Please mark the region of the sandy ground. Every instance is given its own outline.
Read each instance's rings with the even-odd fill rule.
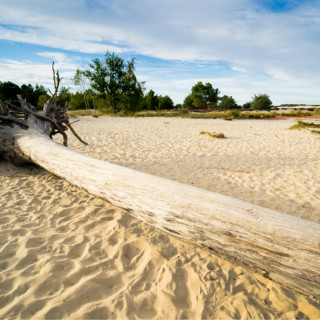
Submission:
[[[0,318],[35,319],[47,318],[82,319],[104,318],[131,319],[147,318],[190,319],[305,318],[320,319],[320,305],[306,297],[291,291],[270,280],[232,264],[195,245],[184,242],[141,222],[108,203],[81,190],[37,167],[17,168],[6,162],[0,162]],[[70,147],[90,156],[237,198],[319,223],[320,214],[320,138],[308,132],[285,130],[296,122],[292,120],[269,121],[251,120],[234,121],[161,118],[101,118],[84,117],[73,126],[90,145],[85,146],[70,138]],[[201,131],[225,133],[226,139],[213,139],[206,135],[199,135]]]

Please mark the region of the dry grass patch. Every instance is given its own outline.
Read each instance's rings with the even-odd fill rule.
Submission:
[[[212,138],[226,138],[224,134],[223,133],[209,132],[205,131],[201,131],[200,134],[201,135],[207,135]]]
[[[316,124],[312,122],[310,122],[298,121],[298,123],[288,128],[288,130],[300,130],[305,129],[311,132],[312,133],[316,134],[320,134],[320,124]],[[312,128],[311,130],[308,128]]]
[[[99,110],[93,111],[95,110],[70,110],[66,113],[72,117],[73,116],[89,116],[96,117],[101,116],[107,114],[105,113],[104,113]]]

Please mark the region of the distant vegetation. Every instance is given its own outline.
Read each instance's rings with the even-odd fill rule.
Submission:
[[[178,110],[146,111],[142,111],[131,114],[137,117],[179,117],[186,118],[209,119],[221,119],[225,120],[242,119],[269,119],[274,118],[278,116],[283,116],[283,113],[271,112],[255,112],[239,110],[212,111],[202,111],[200,112],[192,110],[190,111],[183,109],[176,109]],[[290,117],[312,116],[314,114],[309,111],[299,111],[293,111],[284,115]]]
[[[21,85],[21,87],[9,81],[7,82],[0,82],[0,100],[6,101],[10,101],[17,100],[17,95],[20,94],[30,103],[37,108],[43,107],[44,103],[48,100],[49,96],[46,89],[41,85],[36,84],[35,88],[30,84],[26,85],[26,84]]]
[[[319,107],[320,104],[316,105],[306,104],[282,104],[278,106],[281,107],[295,107],[304,106]]]
[[[221,118],[227,120],[231,120],[235,118],[269,118],[277,115],[273,113],[253,113],[249,110],[268,111],[272,109],[272,102],[268,94],[255,94],[251,101],[239,106],[233,97],[227,95],[219,96],[220,90],[209,83],[198,82],[191,88],[191,92],[187,95],[182,104],[174,104],[173,100],[167,95],[163,96],[156,94],[153,90],[145,91],[144,82],[139,82],[135,75],[135,60],[126,61],[113,53],[107,52],[104,59],[93,59],[85,70],[77,70],[74,76],[73,81],[78,90],[72,93],[70,88],[61,87],[58,95],[60,104],[68,104],[73,113],[82,114],[108,114],[146,116],[180,116],[196,118]],[[32,86],[24,84],[20,86],[8,81],[9,82],[0,82],[0,100],[16,100],[16,95],[21,94],[30,103],[37,108],[41,108],[49,97],[47,90],[41,85]],[[292,104],[287,106],[297,106]],[[75,110],[85,110],[80,112]],[[308,115],[304,113],[299,115]]]

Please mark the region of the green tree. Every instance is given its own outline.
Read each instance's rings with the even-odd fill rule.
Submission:
[[[199,82],[191,88],[191,98],[193,99],[193,103],[196,108],[204,109],[213,108],[217,105],[218,99],[219,89],[214,89],[211,83],[206,83],[205,85],[201,82]]]
[[[86,109],[86,103],[83,92],[77,92],[73,94],[72,95],[70,101],[70,106],[72,110],[81,109]]]
[[[47,97],[46,103],[49,98],[49,96],[46,89],[45,89],[43,85],[39,85],[37,83],[34,88],[34,100],[35,106],[39,109],[43,107],[43,104],[39,106],[40,96],[43,96],[42,100],[43,99],[45,98],[43,97]]]
[[[117,112],[121,110],[134,109],[138,109],[141,103],[143,96],[143,83],[138,82],[134,73],[134,59],[132,59],[127,63],[120,57],[115,55],[114,53],[107,52],[105,55],[105,60],[93,59],[91,64],[89,64],[89,70],[84,71],[84,75],[90,80],[91,86],[94,90],[100,94],[100,96],[106,99],[108,105],[113,112]]]
[[[131,59],[125,66],[124,74],[121,80],[121,96],[120,101],[121,99],[120,107],[121,105],[121,110],[125,111],[137,111],[141,110],[141,105],[143,100],[144,82],[138,82],[134,72],[135,71],[134,60],[135,59]]]
[[[230,96],[224,95],[220,100],[219,105],[218,103],[218,108],[226,110],[239,108],[236,102],[232,96]]]
[[[39,86],[37,83],[35,87],[34,87],[30,84],[22,84],[21,87],[9,81],[7,82],[0,83],[0,100],[16,100],[17,98],[17,94],[21,94],[23,98],[27,100],[27,102],[37,108],[41,106],[38,105],[40,95],[46,95],[47,97],[47,91],[43,86]],[[43,107],[43,102],[42,105]]]
[[[37,105],[39,108],[43,108],[45,103],[49,100],[50,96],[47,94],[43,94],[39,96],[38,99]]]
[[[193,86],[191,90],[191,94],[185,98],[184,105],[185,108],[191,109],[195,108],[200,109],[206,109],[211,108],[209,109],[215,108],[219,99],[218,95],[220,94],[219,89],[217,89],[213,88],[212,84],[210,83],[203,84],[202,82],[198,82],[197,84]]]
[[[159,99],[159,109],[173,109],[174,107],[174,103],[171,98],[167,95],[165,96],[160,96]]]
[[[250,109],[251,107],[251,102],[247,102],[245,103],[244,103],[242,107],[245,109]]]
[[[267,94],[257,94],[259,95],[254,95],[251,102],[251,108],[255,110],[270,110],[272,106],[272,102]]]
[[[195,108],[192,97],[190,96],[192,95],[188,95],[184,100],[183,105],[184,108],[189,109],[193,109]]]
[[[59,103],[62,107],[63,106],[67,103],[70,103],[72,95],[70,92],[70,88],[62,87],[61,87],[59,91],[58,97],[59,99]]]
[[[84,96],[85,106],[86,104],[86,109],[88,109],[90,108],[88,98],[86,94],[86,91],[87,79],[84,73],[84,72],[79,69],[77,69],[76,73],[74,76],[73,81],[75,85],[79,86]]]
[[[31,84],[25,85],[27,84],[23,84],[22,86],[21,84],[21,94],[23,98],[27,100],[27,102],[33,105],[33,106],[37,106],[38,98],[35,94],[33,86]]]
[[[17,94],[21,94],[21,90],[19,86],[14,83],[13,83],[9,81],[5,82],[0,82],[0,100],[5,100],[3,101],[10,100],[8,101],[17,100]]]
[[[149,91],[145,97],[146,105],[147,109],[150,110],[154,110],[159,108],[159,97],[157,96],[153,90],[149,90]]]

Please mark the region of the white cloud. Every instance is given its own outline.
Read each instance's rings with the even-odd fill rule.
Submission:
[[[67,55],[65,53],[57,52],[38,52],[37,55],[44,57],[50,58],[51,59],[56,62],[59,61],[59,62],[63,62],[68,60]]]
[[[26,29],[22,31],[11,30],[0,26],[0,39],[20,42],[39,45],[44,46],[51,48],[55,48],[79,52],[88,53],[105,53],[106,51],[110,51],[119,53],[126,51],[116,46],[99,43],[95,43],[90,41],[76,40],[69,38],[67,33],[65,38],[64,36],[57,34],[42,34],[39,31],[31,29]]]
[[[36,63],[29,61],[18,61],[10,59],[0,59],[0,71],[1,77],[0,81],[10,81],[20,85],[29,83],[33,85],[38,84],[44,85],[46,88],[50,88],[52,91],[53,85],[51,64],[44,64]],[[72,64],[68,65],[64,63],[57,62],[55,66],[56,70],[59,70],[60,74],[63,78],[62,83],[63,86],[72,86],[72,82],[71,79],[74,75],[76,66]]]
[[[272,68],[266,72],[271,75],[274,79],[281,80],[289,82],[295,82],[299,80],[297,79],[296,79],[284,71],[280,69]]]
[[[225,82],[218,78],[222,84],[234,92],[260,89],[262,93],[272,88],[281,97],[287,93],[288,97],[298,94],[303,98],[303,89],[314,95],[305,99],[319,99],[314,89],[320,86],[319,80],[320,66],[318,59],[320,52],[320,19],[320,1],[306,2],[293,10],[279,13],[264,9],[255,0],[174,0],[131,0],[92,0],[88,1],[68,0],[58,0],[54,2],[31,0],[25,1],[11,0],[1,4],[0,19],[2,23],[0,30],[0,39],[35,44],[53,48],[86,53],[104,53],[108,50],[118,53],[129,52],[170,60],[198,61],[214,62],[220,60],[231,66],[232,70],[247,77],[232,77],[228,74]],[[162,80],[155,81],[152,74],[148,76],[154,84],[165,89],[165,84]],[[56,56],[55,60],[63,61],[63,55]],[[202,74],[199,67],[199,80]],[[256,77],[263,79],[257,82]],[[184,91],[188,90],[185,83]]]
[[[245,73],[248,71],[246,69],[239,66],[232,66],[231,69],[238,72]]]

